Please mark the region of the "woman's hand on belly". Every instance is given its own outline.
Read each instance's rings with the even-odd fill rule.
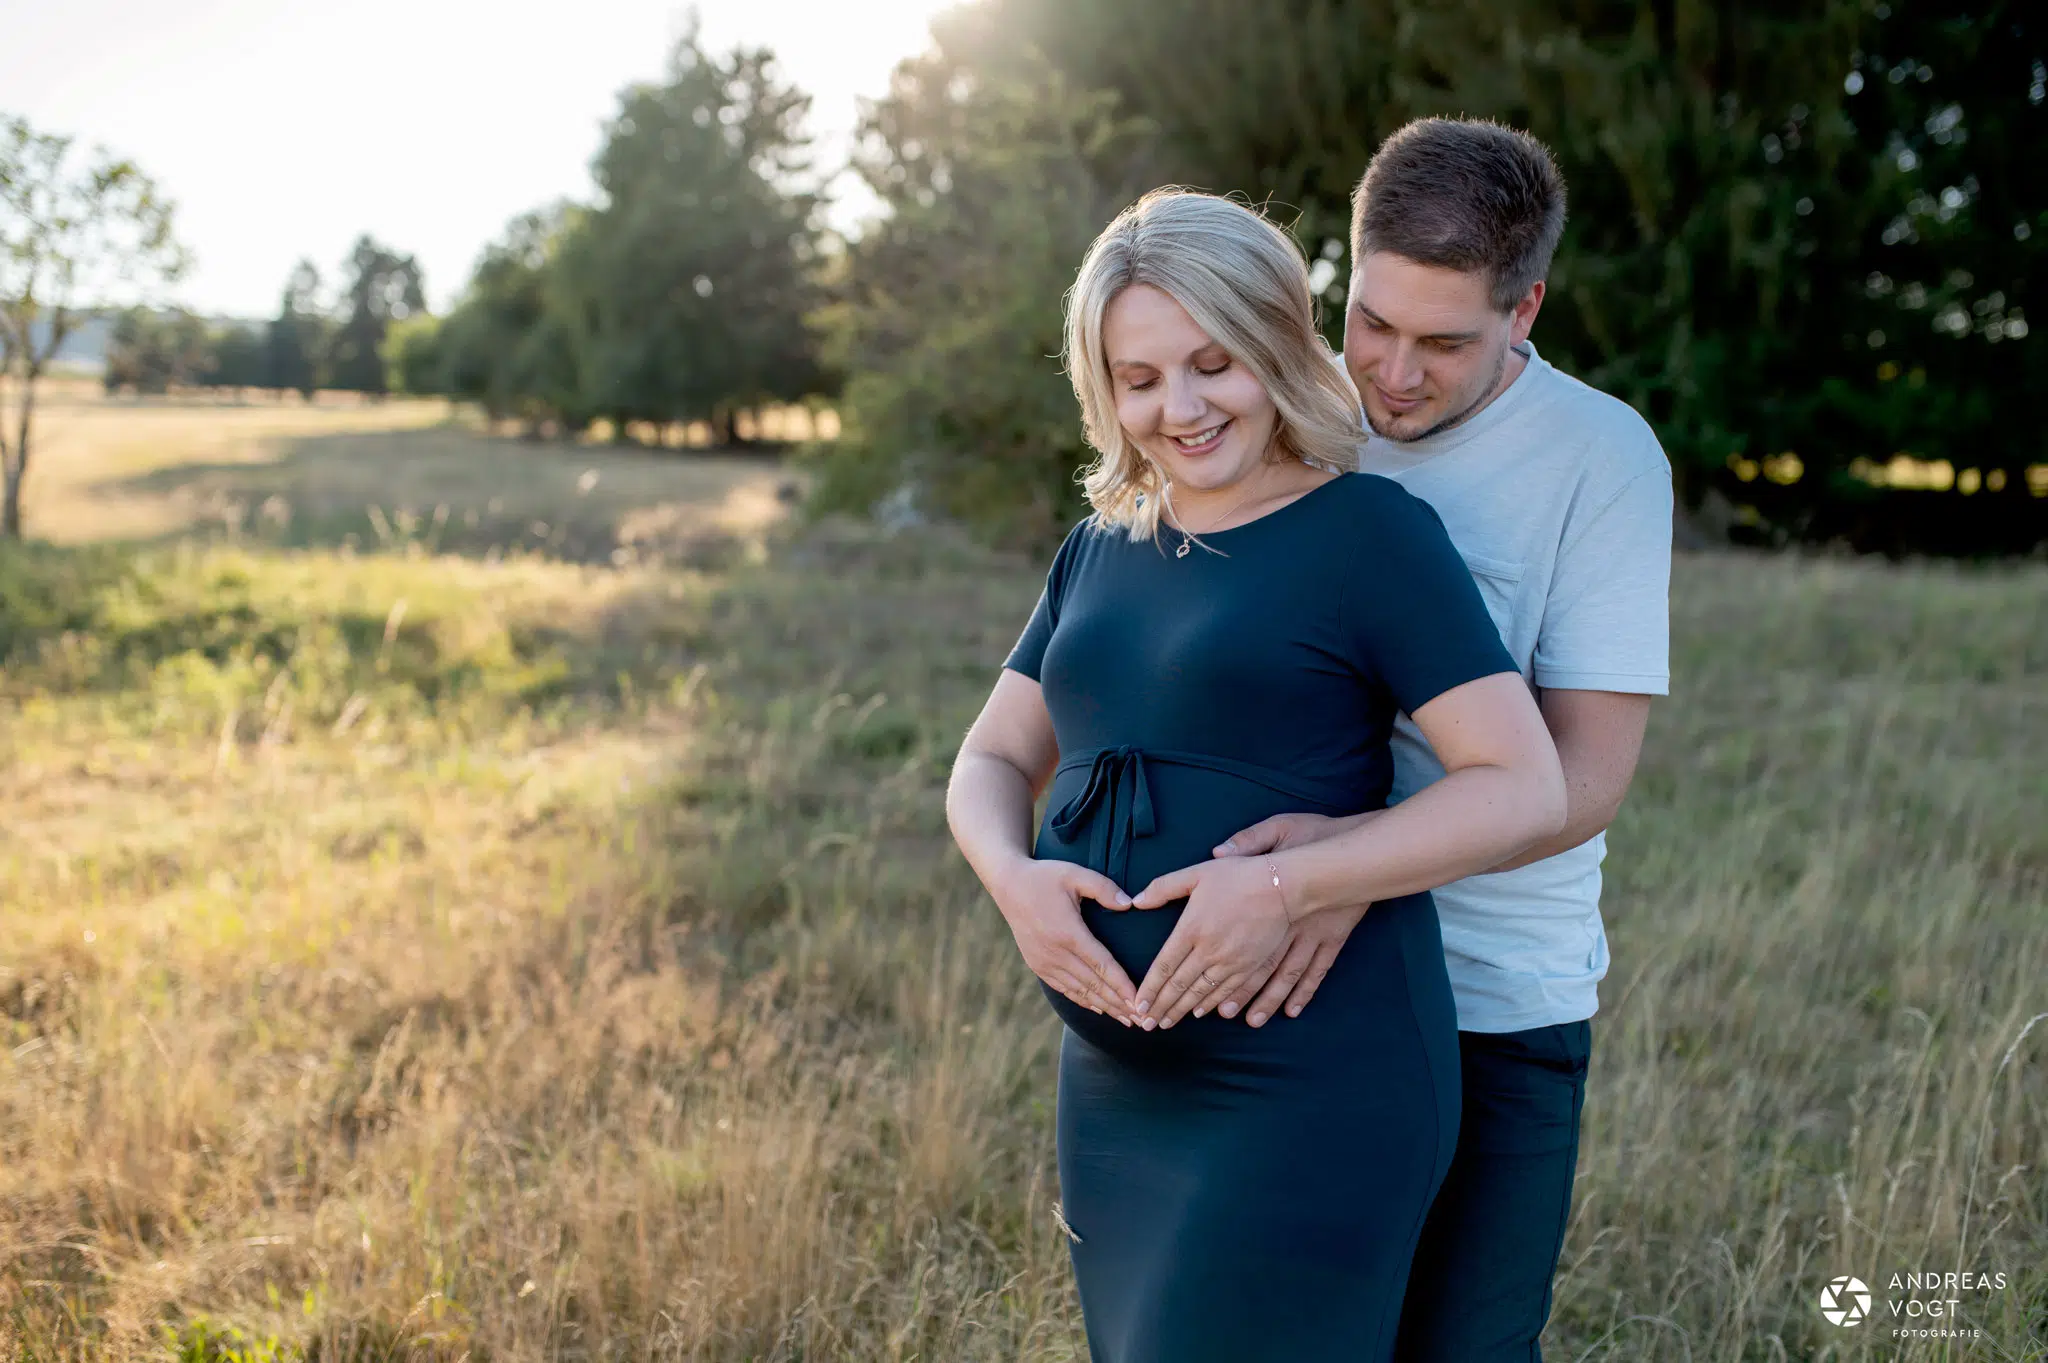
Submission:
[[[1325,909],[1308,915],[1294,924],[1284,951],[1268,972],[1254,972],[1228,993],[1212,996],[1218,1015],[1231,1019],[1244,1009],[1248,1025],[1257,1029],[1283,1008],[1288,1017],[1298,1017],[1313,997],[1349,937],[1370,908],[1369,904]]]
[[[1248,977],[1268,975],[1289,941],[1292,924],[1280,892],[1264,859],[1222,858],[1159,876],[1131,901],[1134,909],[1155,909],[1184,898],[1188,905],[1136,993],[1140,1025],[1169,1027],[1210,997],[1230,994]]]
[[[1080,1006],[1115,1018],[1127,1026],[1136,1025],[1136,993],[1125,971],[1084,923],[1078,901],[1089,898],[1112,910],[1127,909],[1133,902],[1110,878],[1082,866],[1062,861],[1021,858],[989,887],[1030,970],[1048,985]]]

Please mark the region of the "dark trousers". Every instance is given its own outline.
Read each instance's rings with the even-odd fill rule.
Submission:
[[[1550,1311],[1552,1280],[1568,1220],[1591,1035],[1589,1020],[1510,1033],[1459,1032],[1463,1106],[1456,1152],[1448,1174],[1427,1216],[1404,1299],[1396,1358],[1399,1363],[1541,1363],[1540,1334]]]

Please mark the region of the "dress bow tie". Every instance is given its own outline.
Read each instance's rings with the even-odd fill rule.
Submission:
[[[1048,829],[1062,842],[1073,843],[1085,827],[1090,833],[1090,855],[1088,865],[1103,872],[1123,887],[1128,875],[1131,845],[1135,838],[1151,836],[1156,830],[1156,821],[1143,750],[1129,745],[1103,749],[1096,753],[1084,788],[1051,816]]]

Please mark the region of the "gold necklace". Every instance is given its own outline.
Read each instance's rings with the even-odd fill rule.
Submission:
[[[1248,480],[1248,486],[1235,503],[1213,522],[1209,533],[1214,533],[1220,525],[1245,504],[1255,484],[1254,480]],[[1179,514],[1174,511],[1175,527],[1182,535],[1183,539],[1175,551],[1175,558],[1185,558],[1190,551],[1194,537],[1180,522]],[[1162,492],[1162,499],[1168,511],[1173,512],[1170,499],[1171,481],[1169,478]]]

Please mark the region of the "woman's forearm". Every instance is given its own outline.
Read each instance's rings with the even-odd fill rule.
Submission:
[[[1558,832],[1566,815],[1564,792],[1553,771],[1525,771],[1499,766],[1471,766],[1449,774],[1398,805],[1342,834],[1274,854],[1289,915],[1296,919],[1325,908],[1356,905],[1424,891],[1494,868],[1526,847]]]
[[[984,886],[993,888],[1006,868],[1018,860],[1031,858],[1031,823],[1035,796],[1027,776],[1009,761],[990,753],[964,750],[957,757],[947,792],[946,809],[949,826],[958,846]]]

